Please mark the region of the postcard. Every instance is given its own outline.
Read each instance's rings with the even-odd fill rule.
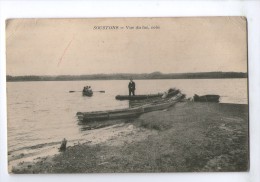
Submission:
[[[189,17],[141,18],[74,18],[10,19],[6,20],[6,60],[8,136],[8,168],[10,173],[18,174],[37,173],[141,173],[182,172],[237,172],[249,170],[249,139],[247,49],[247,21],[245,17]]]

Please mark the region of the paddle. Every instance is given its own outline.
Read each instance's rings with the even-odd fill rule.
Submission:
[[[81,91],[69,91],[69,93],[78,92],[83,92]],[[95,92],[105,93],[105,91],[92,91]]]
[[[105,93],[105,91],[92,91],[95,92]]]

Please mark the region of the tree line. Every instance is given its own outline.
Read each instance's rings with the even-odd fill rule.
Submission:
[[[166,74],[159,72],[152,72],[154,73],[133,74],[127,73],[107,74],[103,74],[81,75],[69,75],[47,76],[39,76],[33,75],[19,76],[15,76],[7,75],[6,80],[8,81],[6,82],[19,81],[60,81],[81,80],[127,80],[131,78],[136,79],[134,80],[149,79],[214,79],[235,78],[247,78],[247,73],[239,72],[209,72],[187,73],[172,73]]]

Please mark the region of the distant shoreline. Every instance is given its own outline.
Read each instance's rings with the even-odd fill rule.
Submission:
[[[6,77],[6,81],[9,82],[35,81],[68,81],[101,80],[130,80],[128,79],[132,78],[135,80],[144,80],[165,79],[223,79],[244,78],[248,78],[247,73],[239,72],[210,72],[188,73],[174,73],[166,74],[158,72],[152,72],[154,73],[134,74],[123,73],[113,74],[104,74],[82,75],[68,75],[46,76],[39,76],[33,75],[19,76],[15,76],[7,75]]]
[[[128,79],[83,79],[79,80],[16,80],[10,81],[10,80],[8,81],[7,79],[7,82],[43,82],[48,81],[52,82],[59,81],[65,81],[63,82],[70,81],[102,81],[119,80],[130,80]],[[209,79],[220,79],[218,80],[223,79],[221,80],[230,79],[246,79],[247,77],[245,78],[181,78],[173,79],[175,78],[163,79],[158,78],[160,79],[133,79],[136,80],[194,80],[198,79],[202,80]]]

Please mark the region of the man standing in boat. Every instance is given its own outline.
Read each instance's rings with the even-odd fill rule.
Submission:
[[[130,97],[132,93],[133,96],[135,96],[135,83],[131,77],[129,84],[128,83],[129,95]]]

